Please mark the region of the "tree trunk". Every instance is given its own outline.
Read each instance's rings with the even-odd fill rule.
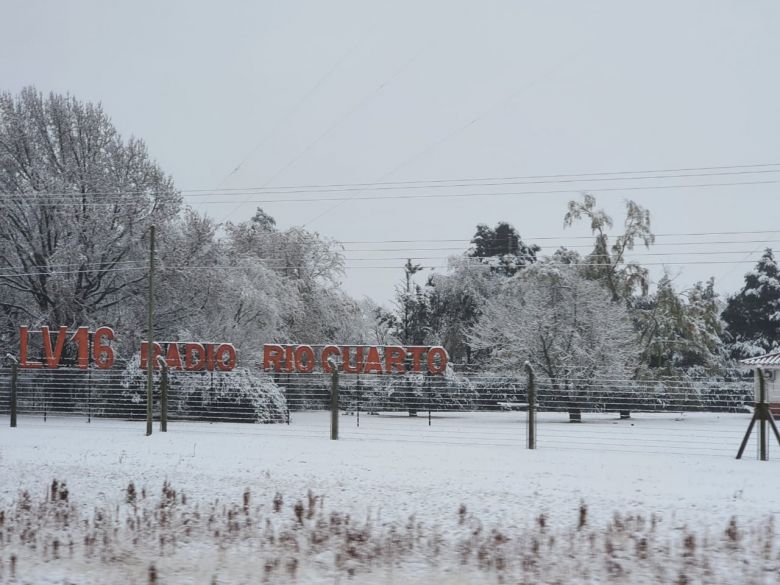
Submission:
[[[569,421],[572,423],[577,423],[582,422],[582,417],[581,410],[579,409],[572,409],[570,410],[569,411]]]

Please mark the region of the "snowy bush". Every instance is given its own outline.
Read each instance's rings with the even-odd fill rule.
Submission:
[[[473,385],[469,379],[456,373],[449,365],[442,375],[431,375],[420,373],[407,373],[403,375],[387,376],[374,376],[359,378],[352,382],[345,376],[341,394],[343,407],[349,410],[360,404],[361,409],[373,412],[385,410],[396,411],[408,410],[413,413],[419,410],[474,410],[477,398]]]
[[[265,374],[240,367],[228,372],[195,372],[173,371],[169,372],[168,409],[169,417],[199,420],[269,423],[286,422],[288,413],[286,399],[280,387]],[[139,361],[137,357],[127,365],[123,374],[122,383],[124,400],[132,405],[137,404],[145,405],[146,399],[145,391],[146,371],[139,368]],[[155,373],[155,400],[159,400],[159,372]]]
[[[471,382],[477,394],[478,408],[482,409],[495,410],[499,402],[528,402],[527,376],[507,376],[503,374],[488,372],[484,372],[471,378]]]

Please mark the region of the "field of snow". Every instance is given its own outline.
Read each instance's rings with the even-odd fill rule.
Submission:
[[[130,482],[148,498],[148,512],[157,518],[169,499],[161,490],[165,481],[188,501],[180,506],[218,509],[230,517],[229,507],[251,504],[251,518],[270,527],[277,493],[284,498],[273,527],[282,535],[297,524],[293,505],[300,499],[313,518],[344,514],[373,527],[369,541],[396,542],[396,527],[406,527],[411,548],[388,566],[374,566],[370,574],[380,583],[448,576],[446,582],[479,582],[480,561],[457,572],[456,553],[475,537],[470,522],[514,537],[498,537],[498,547],[529,545],[534,530],[553,531],[575,560],[597,541],[575,540],[583,501],[587,507],[587,524],[598,537],[600,554],[616,554],[611,540],[605,545],[601,535],[618,530],[615,542],[648,542],[643,531],[657,535],[657,555],[683,550],[678,557],[690,563],[688,532],[712,560],[732,569],[715,573],[710,582],[732,582],[741,572],[722,560],[724,555],[742,555],[750,547],[720,542],[733,517],[739,527],[759,526],[744,538],[774,538],[774,519],[780,514],[779,463],[755,461],[755,438],[742,461],[733,459],[749,420],[749,414],[644,414],[622,422],[613,415],[585,415],[585,424],[569,424],[561,413],[540,415],[537,451],[525,450],[525,413],[455,413],[413,418],[397,415],[366,416],[341,416],[341,440],[329,441],[329,412],[294,413],[290,425],[255,425],[170,422],[168,432],[145,437],[142,422],[21,417],[17,429],[8,428],[7,416],[0,420],[0,510],[6,510],[5,552],[0,548],[0,582],[9,577],[11,553],[20,582],[101,582],[108,574],[123,575],[124,582],[152,583],[147,570],[156,561],[162,583],[210,583],[213,575],[216,582],[257,582],[245,563],[261,562],[252,531],[218,546],[198,538],[197,529],[188,540],[180,540],[175,553],[164,553],[163,536],[142,553],[110,543],[127,529],[127,489]],[[86,527],[100,513],[112,516],[115,528],[100,559],[79,564],[51,558],[51,548],[39,542],[34,550],[14,542],[20,528],[9,529],[9,518],[60,518],[63,513],[44,508],[54,479],[67,484],[69,511]],[[305,582],[339,582],[340,572],[321,558],[334,552],[329,549],[302,560],[297,576]],[[625,553],[620,574],[630,582],[654,582],[662,578],[651,565],[631,574]],[[773,542],[753,542],[771,551],[766,561],[771,569],[777,561]],[[492,580],[510,565],[492,560]],[[450,551],[438,565],[425,564],[441,550]],[[705,575],[712,563],[702,560],[692,574]],[[558,556],[556,540],[550,535],[549,552]],[[19,512],[24,490],[32,503]],[[772,575],[765,565],[752,580]],[[780,459],[780,448],[773,445],[769,455]],[[592,578],[570,582],[599,582],[596,568]],[[513,548],[511,559],[527,554]],[[527,571],[525,563],[511,570]]]

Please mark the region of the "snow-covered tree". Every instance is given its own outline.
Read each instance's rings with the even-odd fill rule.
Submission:
[[[755,268],[745,275],[745,283],[740,292],[728,298],[727,304],[722,316],[727,325],[727,338],[734,358],[744,358],[759,355],[780,349],[780,272],[771,249],[767,249],[758,262]]]
[[[81,102],[73,97],[55,94],[45,96],[30,86],[17,96],[7,93],[0,95],[0,296],[0,311],[33,324],[80,325],[94,324],[97,315],[113,311],[137,294],[145,277],[146,233],[152,223],[162,228],[177,215],[181,199],[171,180],[149,156],[143,142],[137,138],[123,139],[99,105]]]
[[[541,249],[536,244],[530,245],[525,244],[513,226],[505,222],[499,222],[495,228],[491,228],[483,224],[478,225],[474,236],[471,241],[473,246],[466,254],[489,266],[495,271],[505,275],[510,276],[525,267],[536,262],[536,255]]]
[[[251,256],[262,261],[269,267],[285,277],[298,281],[304,286],[309,286],[313,283],[337,285],[343,274],[344,259],[335,242],[323,238],[300,227],[293,227],[286,230],[277,229],[275,220],[259,208],[254,217],[249,221],[236,224],[229,222],[224,226],[231,254]]]
[[[601,281],[611,293],[613,300],[628,299],[638,288],[643,295],[647,294],[649,286],[649,274],[647,269],[634,262],[626,261],[626,253],[634,249],[638,242],[648,248],[656,239],[650,228],[650,212],[631,200],[626,201],[626,215],[623,228],[623,233],[615,238],[614,242],[610,247],[608,231],[613,227],[613,220],[604,210],[596,208],[596,200],[593,195],[585,194],[582,201],[570,201],[564,220],[564,226],[571,226],[576,221],[582,219],[589,220],[591,229],[596,238],[594,249],[585,259],[582,272],[586,277]]]
[[[642,363],[651,369],[663,369],[669,374],[697,366],[711,372],[722,371],[725,365],[722,339],[723,327],[720,317],[721,304],[714,288],[714,278],[705,283],[695,283],[689,290],[679,293],[675,290],[670,278],[666,275],[659,281],[655,294],[637,299],[630,306],[638,327],[643,348]]]
[[[488,265],[470,257],[456,256],[450,258],[447,273],[433,275],[429,278],[428,286],[431,311],[430,322],[432,340],[446,348],[452,362],[458,364],[473,365],[475,358],[467,334],[470,329],[477,321],[486,302],[496,294],[504,277]]]
[[[624,381],[630,378],[639,350],[632,324],[624,304],[612,302],[609,293],[599,283],[583,278],[574,267],[561,266],[540,262],[505,282],[500,293],[486,303],[482,315],[470,334],[472,346],[490,351],[492,367],[499,371],[520,373],[526,360],[535,367],[540,378],[569,410],[573,420],[577,419],[582,408],[603,408],[608,402],[611,387],[603,381]]]
[[[407,259],[404,268],[404,276],[401,284],[397,285],[395,292],[395,312],[381,311],[378,315],[380,322],[388,327],[393,338],[404,345],[424,345],[429,341],[430,325],[430,300],[427,291],[413,281],[413,276],[421,270],[421,266],[413,263],[411,259]]]
[[[360,326],[361,330],[364,331],[364,336],[361,342],[370,345],[391,345],[395,340],[392,331],[392,318],[390,318],[384,308],[379,305],[370,298],[366,297],[357,303],[360,309],[360,318],[362,322]]]
[[[318,343],[342,340],[358,335],[354,330],[357,323],[361,322],[361,310],[357,303],[345,295],[339,288],[344,266],[344,259],[335,242],[322,238],[318,234],[296,227],[285,230],[279,230],[274,219],[259,209],[250,221],[237,224],[228,223],[225,227],[227,255],[231,258],[244,258],[262,265],[295,289],[287,292],[288,299],[276,299],[289,304],[293,298],[299,307],[286,313],[286,328],[272,338],[276,341]]]
[[[197,273],[207,287],[201,290],[196,308],[179,322],[176,333],[180,339],[206,340],[217,342],[231,341],[246,355],[254,354],[263,343],[289,337],[291,333],[289,328],[290,316],[301,311],[303,307],[293,285],[262,264],[246,258],[238,258],[231,266],[205,267]]]
[[[359,304],[345,294],[338,285],[343,259],[330,243],[300,229],[278,230],[272,217],[259,210],[250,221],[226,225],[224,238],[217,238],[217,226],[208,219],[188,210],[166,234],[161,246],[156,326],[160,333],[169,335],[170,339],[191,339],[232,342],[248,356],[265,342],[329,343],[334,342],[354,343],[368,337],[371,326]]]

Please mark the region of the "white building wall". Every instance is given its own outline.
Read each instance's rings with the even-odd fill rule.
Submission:
[[[780,379],[780,370],[764,370],[765,376],[765,381],[767,393],[767,401],[770,403],[780,403]],[[759,399],[759,378],[758,373],[754,370],[754,377],[755,399],[757,402]]]

